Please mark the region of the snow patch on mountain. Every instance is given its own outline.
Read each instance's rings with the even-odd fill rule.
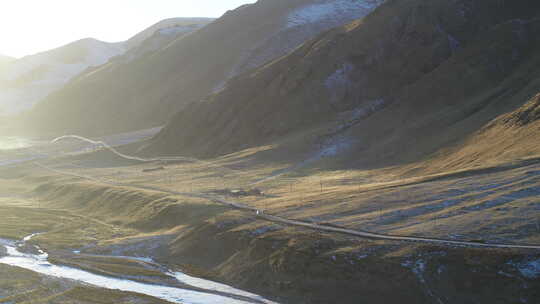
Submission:
[[[316,156],[317,158],[332,157],[338,156],[341,153],[352,147],[352,146],[355,141],[345,136],[338,136],[333,138],[324,144]]]
[[[125,55],[119,60],[124,63],[128,63],[132,61],[154,52],[160,49],[166,45],[179,38],[189,34],[196,31],[201,28],[207,24],[191,24],[189,25],[182,25],[172,26],[156,30],[154,34],[138,45],[138,47],[133,48],[127,51]]]
[[[257,43],[253,48],[246,50],[237,64],[230,72],[225,80],[218,84],[214,89],[215,94],[225,87],[228,80],[248,70],[256,68],[270,61],[285,55],[293,50],[306,41],[315,37],[319,34],[332,28],[339,27],[366,16],[384,2],[384,0],[314,0],[305,5],[294,8],[287,14],[283,16],[283,23],[276,31],[273,35]]]
[[[171,36],[175,35],[184,34],[188,33],[203,27],[205,25],[195,24],[194,25],[184,26],[178,26],[161,29],[157,31],[158,34]]]
[[[128,51],[137,47],[148,39],[155,35],[156,32],[165,29],[170,29],[169,33],[171,36],[173,31],[182,27],[197,26],[203,26],[215,20],[214,18],[169,18],[161,21],[153,25],[129,39],[125,44]]]
[[[287,23],[288,28],[323,22],[328,23],[342,22],[344,20],[351,20],[362,18],[380,5],[384,1],[378,0],[328,0],[301,7],[296,9],[288,16]]]
[[[354,66],[350,63],[345,63],[339,68],[331,75],[326,79],[325,84],[326,87],[330,93],[330,102],[333,103],[339,102],[343,98],[344,98],[348,90],[352,87],[353,83],[350,78],[350,73],[354,70]]]
[[[518,270],[521,274],[523,276],[529,279],[536,279],[540,278],[540,259],[529,261],[528,261],[520,263],[517,265]]]

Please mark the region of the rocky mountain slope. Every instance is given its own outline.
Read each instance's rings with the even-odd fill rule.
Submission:
[[[538,153],[540,139],[531,125],[501,123],[505,116],[490,124],[495,119],[522,106],[540,91],[538,44],[540,5],[537,1],[481,0],[432,1],[422,0],[404,1],[394,0],[384,4],[366,18],[318,36],[286,57],[234,79],[226,89],[202,102],[193,104],[179,113],[155,139],[147,152],[204,156],[224,154],[259,145],[301,145],[304,150],[315,150],[349,159],[348,166],[376,166],[402,164],[432,157],[436,168],[443,168],[449,157],[457,157],[450,147],[461,147],[463,159],[455,160],[453,168],[474,165],[475,154],[496,148],[499,152],[513,142],[513,158]],[[511,115],[531,121],[537,116],[528,108]],[[471,151],[465,147],[477,143],[479,135],[485,143]],[[523,141],[516,140],[515,133],[521,134]],[[506,145],[497,145],[505,139]],[[524,127],[531,130],[521,132]]]
[[[92,72],[95,68],[107,63],[110,59],[124,54],[131,59],[144,55],[169,43],[180,35],[193,31],[213,20],[208,18],[175,18],[162,21],[146,29],[125,42],[113,43],[108,43],[92,39],[85,39],[71,43],[56,49],[18,59],[6,64],[4,70],[0,70],[0,105],[7,114],[14,114],[30,108],[47,97],[51,93],[61,88],[72,79],[85,71]]]
[[[207,95],[225,88],[227,80],[247,70],[260,66],[270,60],[281,57],[307,40],[324,31],[362,17],[372,11],[382,1],[376,0],[261,0],[255,4],[243,6],[227,13],[219,19],[195,33],[176,40],[165,48],[138,60],[103,68],[99,71],[78,79],[51,96],[30,114],[28,120],[40,131],[81,133],[85,134],[108,133],[163,124],[168,119],[187,104],[198,101]]]

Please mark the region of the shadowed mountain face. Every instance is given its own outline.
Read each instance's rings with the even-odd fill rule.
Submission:
[[[419,0],[403,1],[393,0],[384,4],[368,17],[319,36],[287,56],[249,73],[244,74],[231,81],[225,90],[201,103],[195,103],[179,113],[155,139],[147,151],[172,154],[190,154],[202,156],[230,153],[247,147],[284,141],[290,135],[309,134],[308,149],[345,141],[343,156],[352,157],[350,164],[377,165],[411,162],[449,146],[466,143],[467,139],[478,135],[491,120],[522,105],[540,91],[538,39],[540,32],[540,5],[537,1],[483,0]],[[481,149],[491,149],[494,142],[487,139]],[[528,139],[538,143],[538,135],[530,135]],[[438,155],[443,160],[450,156],[449,152]],[[462,159],[456,164],[470,164]],[[512,128],[521,128],[516,122]]]
[[[134,60],[112,62],[95,71],[79,77],[61,90],[51,95],[27,116],[36,131],[43,132],[95,134],[108,133],[164,124],[175,113],[190,103],[199,101],[210,94],[218,92],[224,88],[228,80],[250,69],[259,67],[270,60],[278,58],[293,50],[307,40],[327,30],[365,16],[383,1],[377,0],[261,0],[255,4],[243,6],[227,13],[221,18],[198,31],[176,40],[151,54]]]

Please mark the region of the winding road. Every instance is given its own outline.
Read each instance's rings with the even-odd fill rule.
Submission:
[[[498,244],[451,240],[422,237],[389,235],[337,227],[315,223],[310,223],[297,220],[285,218],[265,213],[264,210],[257,209],[237,202],[230,201],[217,197],[200,193],[191,193],[179,192],[150,186],[138,185],[107,181],[102,180],[89,176],[82,175],[51,168],[42,164],[35,162],[36,165],[49,171],[68,176],[76,177],[114,186],[128,187],[165,193],[175,195],[205,199],[219,204],[251,213],[257,218],[265,221],[292,226],[303,227],[309,229],[363,238],[365,239],[397,241],[403,242],[424,243],[435,245],[450,246],[456,246],[480,248],[522,249],[536,250],[540,250],[540,245],[512,244]]]

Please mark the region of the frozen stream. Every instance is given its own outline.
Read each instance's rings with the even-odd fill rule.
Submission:
[[[18,267],[48,276],[65,279],[71,279],[95,286],[110,289],[143,294],[175,303],[190,304],[203,304],[218,303],[222,304],[247,303],[274,303],[257,295],[246,292],[221,284],[189,276],[182,273],[171,273],[170,275],[176,277],[179,281],[192,286],[225,293],[235,296],[241,296],[247,300],[241,300],[230,297],[166,286],[147,284],[129,280],[110,277],[95,274],[74,268],[55,265],[48,262],[48,254],[42,251],[40,255],[23,253],[17,250],[21,243],[5,240],[0,240],[0,246],[6,247],[7,255],[0,258],[0,264],[8,265]],[[24,238],[22,244],[31,238],[32,236]]]

